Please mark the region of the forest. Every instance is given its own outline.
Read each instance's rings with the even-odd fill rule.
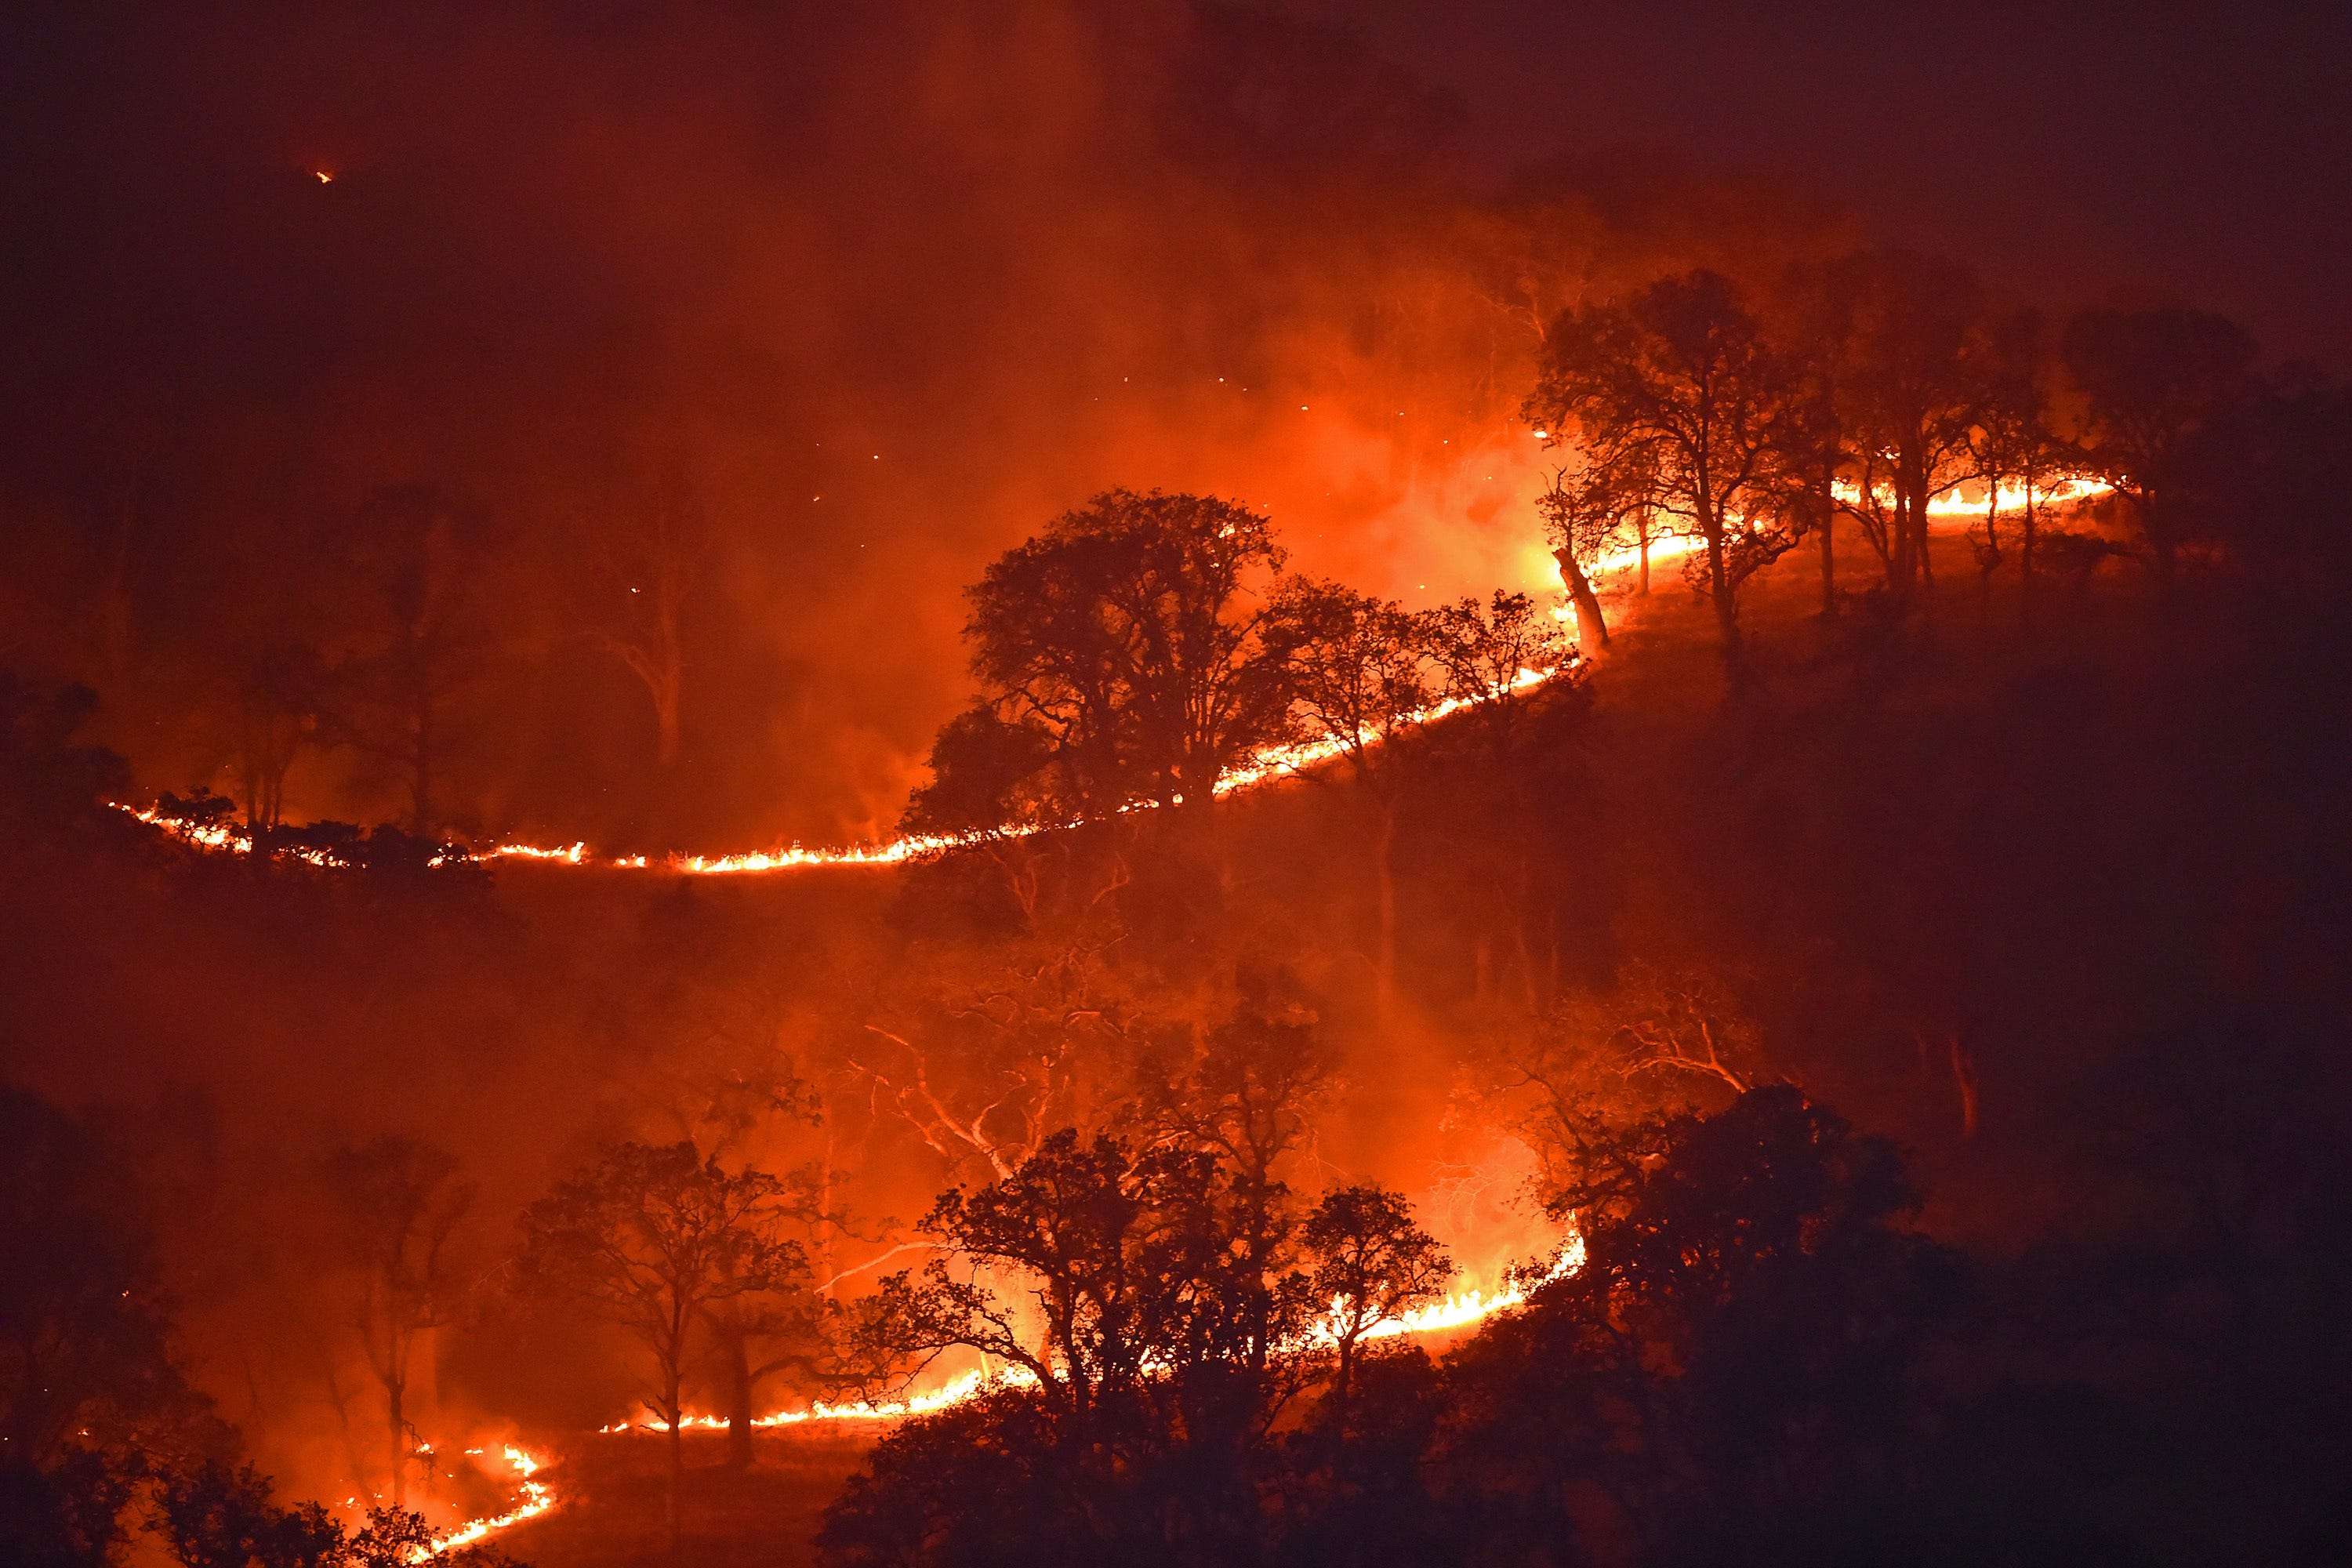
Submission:
[[[95,199],[13,258],[0,518],[0,1558],[42,1568],[1075,1564],[2326,1563],[2352,1552],[2348,981],[2352,392],[2324,342],[2279,342],[2177,292],[2047,286],[1899,237],[1781,179],[1610,149],[1476,178],[1458,155],[1472,109],[1356,32],[1290,8],[1025,6],[898,56],[883,24],[799,14],[357,21],[287,48],[126,7],[87,57],[146,60],[88,108],[13,107],[40,123],[373,58],[343,142],[310,129],[262,174],[226,132],[173,153],[217,203],[114,193],[180,247],[113,251]],[[393,112],[427,83],[446,125]]]

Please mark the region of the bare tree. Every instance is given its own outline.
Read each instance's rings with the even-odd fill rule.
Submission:
[[[667,470],[602,527],[592,528],[596,597],[593,639],[635,676],[647,693],[656,723],[657,760],[666,768],[678,760],[686,669],[686,632],[692,607],[701,592],[714,543],[707,502],[681,472]]]
[[[341,1148],[328,1158],[323,1172],[342,1225],[347,1248],[362,1270],[362,1293],[357,1323],[370,1369],[384,1396],[392,1503],[395,1509],[406,1506],[408,1468],[417,1438],[407,1406],[415,1352],[434,1329],[449,1321],[461,1294],[452,1266],[452,1241],[471,1212],[478,1188],[459,1179],[457,1157],[405,1135],[385,1135],[361,1146]]]
[[[436,795],[450,743],[446,726],[450,699],[477,678],[483,642],[474,615],[478,562],[470,545],[471,516],[455,498],[429,485],[405,485],[378,489],[359,510],[360,530],[352,558],[362,592],[367,647],[340,669],[345,698],[341,727],[354,745],[394,763],[407,777],[410,833],[429,837],[443,816]]]
[[[1573,1178],[1600,1128],[1666,1110],[1688,1109],[1706,1091],[1738,1096],[1766,1079],[1759,1026],[1721,978],[1701,969],[1630,964],[1610,990],[1562,998],[1529,1032],[1504,1042],[1498,1065],[1505,1098],[1523,1103],[1517,1129],[1543,1163],[1548,1182],[1554,1186]]]
[[[1108,965],[1105,953],[1116,933],[1091,931],[1060,940],[1040,940],[1003,951],[933,950],[898,968],[905,982],[870,1004],[866,1020],[842,1052],[845,1068],[877,1112],[898,1119],[943,1161],[951,1178],[1003,1178],[1060,1126],[1097,1124],[1124,1084],[1131,1060],[1149,1037],[1152,1021]]]
[[[320,741],[327,700],[325,668],[315,647],[291,637],[262,638],[246,648],[238,661],[236,737],[232,759],[233,782],[249,828],[257,831],[277,826],[282,819],[286,780],[304,749]]]

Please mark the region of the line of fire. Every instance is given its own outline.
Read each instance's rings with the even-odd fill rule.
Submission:
[[[1805,1564],[2315,1565],[2352,1560],[2352,320],[2340,282],[2352,19],[2168,3],[2129,19],[1964,5],[1911,14],[1247,0],[185,7],[131,0],[0,17],[0,1563],[59,1568],[1784,1568]]]

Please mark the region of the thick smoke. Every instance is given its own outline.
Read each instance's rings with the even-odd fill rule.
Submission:
[[[1032,4],[899,10],[572,8],[334,17],[269,8],[228,26],[128,18],[104,45],[68,52],[32,105],[60,159],[18,176],[26,310],[15,313],[9,464],[28,512],[24,653],[106,693],[110,731],[151,789],[226,783],[244,651],[283,635],[345,651],[365,641],[349,571],[380,486],[429,484],[463,505],[471,658],[452,687],[445,795],[453,826],[639,848],[851,837],[887,830],[918,774],[929,731],[962,695],[960,590],[992,554],[1107,486],[1208,489],[1266,509],[1307,568],[1417,599],[1549,578],[1530,520],[1537,444],[1513,420],[1529,349],[1548,312],[1675,258],[1768,267],[1811,213],[1670,188],[1645,171],[1637,211],[1588,175],[1551,177],[1508,202],[1474,196],[1448,163],[1458,107],[1339,31],[1217,6]],[[625,538],[666,500],[708,536],[684,609],[679,759],[660,767],[649,696],[595,634],[630,573]],[[351,746],[307,752],[288,782],[289,816],[396,816],[394,772]]]

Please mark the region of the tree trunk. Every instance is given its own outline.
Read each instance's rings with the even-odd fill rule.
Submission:
[[[432,791],[434,759],[434,726],[430,700],[420,700],[415,718],[415,739],[413,759],[411,833],[421,837],[429,835],[433,827]]]
[[[404,1379],[395,1371],[385,1378],[388,1436],[390,1444],[392,1503],[396,1510],[406,1506],[406,1462],[408,1458],[404,1406]]]
[[[1710,583],[1718,627],[1721,650],[1727,667],[1737,668],[1740,659],[1739,638],[1736,605],[1728,574],[1722,524],[1716,522],[1706,528]]]
[[[1907,603],[1925,568],[1926,516],[1925,508],[1926,474],[1924,456],[1907,443],[1897,455],[1895,474],[1896,531],[1895,592],[1901,600]]]
[[[667,1404],[666,1415],[668,1426],[668,1471],[666,1499],[666,1521],[668,1536],[670,1559],[674,1562],[679,1558],[681,1546],[681,1503],[683,1460],[682,1439],[682,1409],[678,1376],[673,1372],[667,1380],[666,1393]]]
[[[1822,614],[1825,616],[1833,616],[1836,612],[1833,526],[1836,514],[1836,502],[1831,489],[1831,476],[1825,472],[1815,500],[1820,511]]]
[[[2032,620],[2033,563],[2036,531],[2036,516],[2034,487],[2030,474],[2025,480],[2025,504],[2021,524],[2020,567],[2021,573],[2021,598],[2020,625],[2030,628]]]
[[[731,1325],[722,1330],[729,1382],[728,1468],[738,1470],[750,1468],[753,1459],[752,1435],[754,1380],[749,1359],[748,1335],[738,1326]]]
[[[1589,626],[1603,648],[1609,646],[1609,634],[1599,601],[1584,572],[1570,549],[1564,546],[1554,551],[1553,554],[1562,581],[1576,606],[1580,634]]]
[[[1650,592],[1651,519],[1645,510],[1639,521],[1637,540],[1638,556],[1638,593],[1646,597]]]
[[[656,695],[657,731],[657,761],[665,769],[677,761],[680,744],[679,716],[679,677],[672,670],[664,684],[664,689]]]
[[[1334,1399],[1338,1431],[1342,1442],[1347,1438],[1355,1346],[1353,1335],[1341,1337],[1338,1349],[1338,1361],[1334,1389]]]
[[[1999,562],[1998,526],[1999,490],[1997,475],[1990,483],[1985,548],[1979,562],[1979,635],[1981,639],[1990,640],[1990,622],[1991,579]]]

